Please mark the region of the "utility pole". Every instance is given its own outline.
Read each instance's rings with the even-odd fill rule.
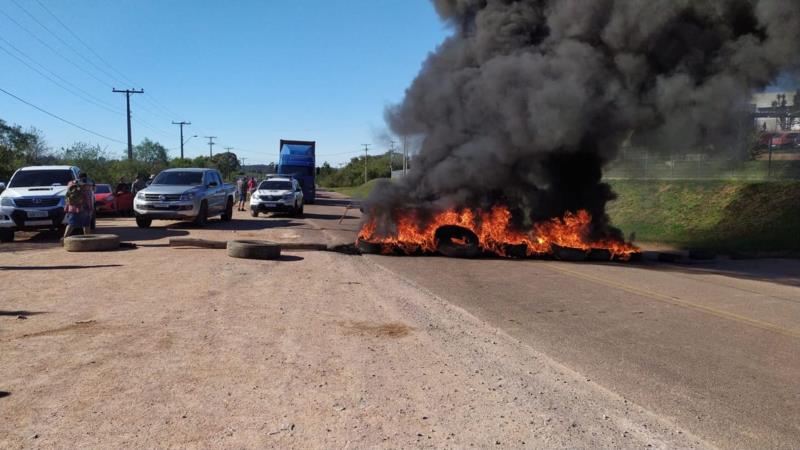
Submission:
[[[112,88],[112,92],[117,93],[126,93],[127,117],[127,127],[128,149],[128,159],[131,160],[133,159],[133,148],[132,143],[131,122],[130,99],[131,94],[140,94],[144,93],[143,89],[135,90],[137,89],[131,89],[119,90],[115,88]]]
[[[394,140],[390,140],[390,144],[389,155],[390,156],[389,161],[390,174],[390,178],[392,177],[393,165],[393,160],[394,146],[395,142]]]
[[[403,135],[403,175],[405,175],[407,171],[408,167],[408,163],[407,144],[407,137]]]
[[[364,146],[365,154],[364,173],[364,183],[367,183],[367,169],[368,151],[370,144],[361,144]]]
[[[181,126],[180,127],[180,143],[181,155],[181,159],[184,159],[184,146],[183,129],[184,125],[191,125],[191,122],[184,122],[186,121],[177,122],[173,121],[172,124]]]
[[[213,157],[213,145],[216,144],[212,141],[218,137],[214,136],[205,136],[203,137],[209,139],[208,146],[209,144],[209,157]]]

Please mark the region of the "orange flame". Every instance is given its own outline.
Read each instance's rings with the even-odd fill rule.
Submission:
[[[382,245],[383,253],[392,253],[393,249],[398,249],[406,253],[422,252],[431,253],[436,251],[437,245],[435,234],[437,229],[443,226],[458,226],[472,231],[479,238],[479,246],[485,251],[502,256],[507,256],[508,247],[525,245],[527,256],[545,255],[552,253],[552,245],[585,250],[598,249],[608,250],[613,258],[626,260],[639,250],[635,246],[612,239],[592,240],[588,238],[592,220],[591,216],[586,210],[580,210],[576,213],[567,212],[563,218],[556,218],[536,224],[528,231],[517,231],[510,226],[511,213],[506,206],[495,206],[490,211],[466,209],[462,210],[450,209],[438,213],[428,220],[420,220],[419,211],[411,210],[401,213],[396,220],[394,232],[390,235],[383,235],[376,232],[377,226],[375,219],[371,218],[364,223],[356,240]],[[462,242],[451,238],[454,243],[463,245],[467,241]]]

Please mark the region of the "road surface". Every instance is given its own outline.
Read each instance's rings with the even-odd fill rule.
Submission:
[[[306,219],[237,215],[232,223],[213,221],[202,230],[180,223],[155,223],[154,229],[140,230],[128,218],[101,218],[99,231],[116,233],[139,246],[136,250],[96,254],[68,254],[58,247],[55,235],[23,234],[20,242],[0,245],[0,356],[0,447],[212,447],[463,447],[792,448],[799,442],[800,268],[797,261],[734,261],[688,266],[657,264],[569,264],[550,261],[455,260],[433,257],[350,256],[324,252],[288,252],[281,261],[269,262],[229,259],[222,251],[168,248],[168,237],[186,236],[219,239],[247,238],[334,243],[352,240],[358,224],[358,209],[339,221],[349,200],[330,194],[306,208]]]

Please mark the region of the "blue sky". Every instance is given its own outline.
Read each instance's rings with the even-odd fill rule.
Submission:
[[[185,120],[193,123],[184,129],[187,136],[200,135],[188,141],[185,150],[188,157],[209,153],[204,135],[218,136],[215,152],[229,146],[249,164],[274,162],[280,138],[316,140],[320,162],[326,160],[336,164],[358,154],[362,143],[375,143],[375,135],[384,128],[383,111],[386,105],[400,101],[424,59],[449,33],[426,0],[271,0],[253,1],[161,0],[0,0],[0,87],[40,107],[123,144],[96,137],[50,117],[0,92],[0,117],[7,122],[40,129],[54,150],[80,140],[103,145],[113,155],[122,155],[126,148],[125,95],[111,93],[111,88],[145,88],[145,94],[132,96],[134,144],[146,136],[162,143],[177,157],[179,153],[178,127],[169,122]],[[5,52],[8,51],[79,95],[70,94]],[[90,47],[91,51],[65,29],[53,14]]]

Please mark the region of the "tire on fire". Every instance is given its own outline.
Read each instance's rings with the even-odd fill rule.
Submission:
[[[77,235],[68,237],[64,239],[64,250],[71,252],[92,252],[113,250],[119,248],[119,236],[111,234],[90,234],[88,235]]]
[[[227,242],[227,250],[228,256],[237,258],[267,260],[274,260],[279,258],[281,254],[281,249],[280,245],[272,242],[259,240],[235,240]]]
[[[472,231],[462,227],[456,226],[449,225],[440,227],[436,230],[435,235],[437,251],[444,256],[456,258],[474,258],[480,256],[482,251],[479,245],[479,239]]]

